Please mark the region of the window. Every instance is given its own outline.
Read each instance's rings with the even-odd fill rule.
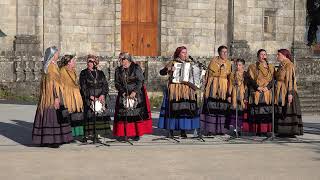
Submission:
[[[264,11],[263,22],[264,36],[264,40],[275,40],[276,38],[276,10],[270,9],[272,10],[268,9]]]

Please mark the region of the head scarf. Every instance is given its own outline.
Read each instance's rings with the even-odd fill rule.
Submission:
[[[132,56],[127,52],[121,52],[119,55],[119,60],[127,59],[128,61],[133,62]]]
[[[47,48],[45,52],[43,63],[43,71],[46,75],[48,72],[48,67],[50,64],[55,53],[59,51],[58,50],[56,46],[52,46],[52,47]]]

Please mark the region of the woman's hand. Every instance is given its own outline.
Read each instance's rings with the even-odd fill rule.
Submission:
[[[260,93],[263,92],[264,88],[262,87],[258,87],[258,89],[257,89]]]
[[[169,71],[173,71],[171,72],[175,71],[176,68],[173,66],[171,66],[167,68],[168,70]]]
[[[263,90],[263,92],[266,92],[270,90],[266,87],[264,87]]]
[[[90,96],[90,100],[94,101],[95,99],[95,97],[94,96]]]
[[[55,109],[59,109],[60,107],[60,99],[59,98],[55,98],[54,107]]]
[[[133,91],[132,93],[131,91],[130,98],[133,98],[131,99],[135,98],[136,94],[137,93]]]
[[[228,97],[227,99],[230,104],[231,102],[231,97]]]
[[[291,104],[293,100],[293,96],[291,95],[292,94],[288,95],[288,103]]]

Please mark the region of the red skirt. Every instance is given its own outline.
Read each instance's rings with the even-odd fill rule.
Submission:
[[[149,99],[147,93],[146,88],[144,85],[142,88],[145,98],[146,110],[148,114],[148,118],[133,122],[126,122],[123,120],[116,119],[118,114],[119,109],[118,108],[119,100],[119,96],[117,97],[115,111],[115,119],[113,127],[113,135],[116,136],[125,136],[125,130],[126,132],[126,136],[131,137],[138,136],[142,136],[145,134],[151,134],[152,132],[152,119],[150,105]]]
[[[245,114],[244,120],[243,123],[243,131],[246,132],[250,132],[259,134],[263,133],[267,133],[272,131],[272,119],[271,108],[269,108],[271,112],[267,111],[266,112],[259,114],[255,114],[253,113],[249,114]],[[250,107],[249,111],[252,112],[251,110],[253,109],[262,108],[260,107],[259,107],[254,106]],[[267,106],[263,106],[263,107],[267,107],[271,105],[265,105]],[[255,112],[254,110],[253,112]]]

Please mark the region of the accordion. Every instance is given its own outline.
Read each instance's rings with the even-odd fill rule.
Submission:
[[[203,78],[206,72],[199,64],[194,64],[187,62],[184,63],[175,63],[174,65],[175,69],[173,73],[173,77],[172,82],[175,83],[183,83],[188,85],[196,89],[197,88],[202,88]]]

